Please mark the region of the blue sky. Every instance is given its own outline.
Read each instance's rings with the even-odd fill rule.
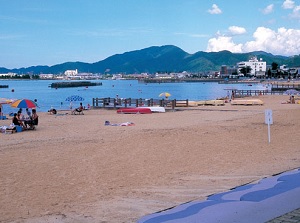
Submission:
[[[229,50],[233,52],[249,52],[257,50],[263,50],[270,53],[290,56],[300,54],[300,0],[171,0],[27,0],[0,0],[0,67],[17,68],[40,65],[46,65],[50,66],[61,63],[78,61],[90,63],[96,62],[113,55],[154,46],[169,45],[175,45],[189,53],[200,51],[214,52],[222,50]]]

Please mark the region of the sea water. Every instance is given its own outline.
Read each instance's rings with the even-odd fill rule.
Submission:
[[[197,100],[209,100],[224,97],[226,97],[231,89],[244,90],[265,90],[265,86],[261,84],[253,84],[250,86],[246,84],[219,84],[215,82],[201,82],[161,83],[147,83],[139,82],[136,80],[96,80],[90,82],[101,82],[103,85],[96,86],[69,88],[53,88],[49,87],[53,82],[57,82],[57,80],[1,80],[0,85],[9,85],[9,88],[0,88],[0,98],[19,99],[25,98],[37,101],[38,111],[47,111],[52,108],[59,109],[70,109],[70,102],[66,101],[66,98],[73,95],[78,95],[84,98],[83,105],[86,106],[88,104],[92,105],[92,99],[110,97],[114,99],[118,93],[119,98],[131,98],[135,99],[139,98],[146,99],[159,99],[159,94],[163,92],[167,92],[171,94],[170,99],[183,100],[187,99],[192,101]],[[4,105],[4,113],[14,112],[17,109],[12,108],[8,105]],[[80,102],[72,102],[73,108],[78,107]]]

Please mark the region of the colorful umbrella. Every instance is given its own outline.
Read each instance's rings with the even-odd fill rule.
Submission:
[[[76,101],[84,101],[84,98],[80,97],[82,96],[75,95],[73,95],[68,97],[67,96],[66,101],[71,101],[69,102]]]
[[[36,108],[37,106],[35,102],[31,100],[27,99],[21,99],[14,101],[11,105],[11,107],[18,108]]]
[[[167,92],[162,92],[164,93],[159,94],[159,97],[166,97],[167,98],[171,96],[171,94]]]

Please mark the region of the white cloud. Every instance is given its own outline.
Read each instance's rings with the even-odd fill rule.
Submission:
[[[179,35],[191,37],[196,38],[206,38],[209,36],[206,34],[200,34],[194,33],[190,33],[176,32],[178,33],[174,33],[174,35]]]
[[[211,9],[210,9],[207,11],[211,14],[221,14],[222,12],[222,10],[215,4],[213,4]]]
[[[272,13],[274,8],[274,4],[272,4],[268,5],[265,9],[262,10],[263,14],[268,14]]]
[[[295,55],[300,53],[300,44],[298,40],[300,37],[300,30],[292,29],[287,29],[283,27],[278,29],[277,32],[268,28],[262,27],[258,27],[253,35],[254,41],[247,42],[244,46],[244,50],[247,51],[261,50],[275,54],[284,55]]]
[[[295,4],[293,0],[285,0],[282,5],[282,8],[286,9],[290,9],[294,8],[295,5],[293,4]]]
[[[296,8],[295,6],[291,15],[290,13],[290,17],[295,18],[300,18],[300,6],[296,6]]]
[[[242,44],[235,44],[232,39],[232,37],[220,36],[218,36],[218,37],[210,39],[208,42],[207,51],[210,52],[216,52],[224,50],[229,50],[229,51],[237,53],[241,53],[242,51]]]
[[[233,35],[240,35],[246,33],[246,29],[242,27],[234,26],[230,26],[228,30],[229,30],[229,32]]]
[[[215,52],[223,50],[227,50],[238,53],[243,52],[249,52],[262,50],[273,54],[284,55],[288,56],[300,54],[300,41],[298,41],[300,38],[300,30],[294,29],[279,28],[277,31],[272,30],[268,28],[262,27],[258,27],[253,34],[253,40],[247,42],[243,44],[236,44],[233,39],[233,37],[227,37],[221,36],[216,38],[212,38],[208,41],[207,50],[209,52]]]

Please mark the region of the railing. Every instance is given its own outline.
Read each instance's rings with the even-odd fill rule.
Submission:
[[[188,107],[193,105],[189,104],[189,100],[187,99],[183,100],[179,100],[173,99],[174,100],[156,99],[144,99],[140,98],[136,99],[129,98],[123,99],[119,99],[113,98],[107,97],[109,98],[93,98],[92,106],[95,108],[105,108],[109,109],[109,108],[113,109],[131,107],[139,107],[143,106],[150,107],[154,106],[167,107],[171,109],[175,109],[175,107]],[[256,96],[263,95],[267,95],[284,94],[284,90],[275,90],[271,89],[273,90],[233,90],[234,92],[235,97]]]
[[[300,90],[300,84],[290,83],[273,83],[272,86],[272,90],[283,91],[290,89],[293,89]]]
[[[236,97],[239,96],[250,96],[267,95],[284,94],[284,92],[286,90],[233,90]]]

